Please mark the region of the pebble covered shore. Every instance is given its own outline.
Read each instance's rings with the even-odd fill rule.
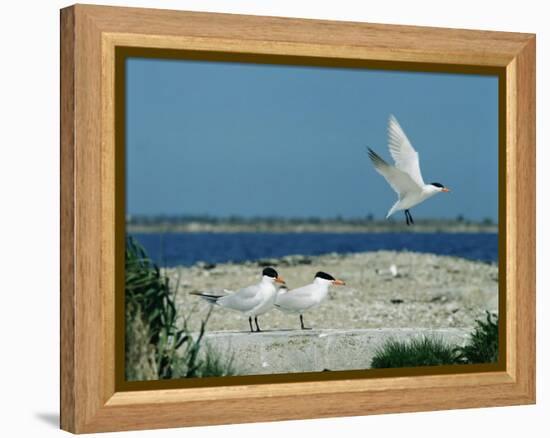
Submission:
[[[346,287],[332,287],[328,298],[317,308],[304,315],[306,325],[318,329],[349,329],[398,327],[405,328],[445,328],[449,327],[472,328],[476,319],[483,318],[486,310],[497,313],[498,307],[498,265],[466,260],[461,258],[408,252],[379,251],[353,254],[330,254],[319,256],[289,256],[281,258],[235,264],[231,263],[212,265],[202,263],[189,267],[184,266],[165,269],[174,288],[177,284],[176,301],[180,315],[187,315],[189,327],[194,331],[208,312],[209,305],[196,296],[188,295],[193,291],[216,291],[224,288],[233,289],[253,284],[259,280],[263,266],[274,266],[285,280],[290,289],[310,283],[316,272],[321,270],[346,281]],[[237,312],[215,307],[208,322],[207,331],[248,330],[248,319]],[[297,315],[288,315],[274,309],[259,318],[261,330],[291,329],[300,327]],[[389,268],[394,264],[398,275],[392,275]]]

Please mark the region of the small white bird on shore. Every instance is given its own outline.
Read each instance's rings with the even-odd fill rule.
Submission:
[[[384,275],[389,274],[393,279],[401,275],[398,272],[397,266],[395,264],[391,264],[387,270],[382,270],[378,269],[377,268],[375,272],[380,275]]]
[[[323,272],[319,272],[315,275],[314,280],[311,284],[292,290],[288,290],[282,289],[277,296],[275,307],[284,312],[291,313],[295,313],[299,314],[300,318],[301,329],[311,329],[304,326],[303,317],[303,313],[318,306],[325,299],[328,294],[329,287],[332,285],[345,285],[344,281],[336,279],[329,274]]]
[[[398,210],[405,210],[406,224],[411,226],[414,222],[409,209],[440,192],[449,192],[450,190],[443,185],[437,182],[426,184],[421,175],[418,153],[412,146],[394,115],[390,115],[388,125],[388,140],[390,153],[395,163],[395,166],[390,165],[371,149],[368,148],[369,157],[373,163],[376,170],[382,175],[397,194],[398,200],[387,213],[386,219]]]
[[[199,296],[210,303],[225,308],[241,312],[248,317],[251,332],[254,332],[252,321],[253,317],[256,325],[257,332],[261,331],[257,318],[273,308],[278,293],[276,283],[284,284],[284,280],[280,277],[275,269],[268,267],[263,270],[261,281],[257,284],[242,288],[236,291],[224,290],[223,294],[218,294],[203,292],[191,292],[191,294]]]

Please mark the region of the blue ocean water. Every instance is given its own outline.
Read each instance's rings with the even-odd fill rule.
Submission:
[[[495,263],[498,259],[498,234],[494,233],[136,233],[132,234],[145,248],[149,256],[161,266],[192,265],[200,261],[209,263],[238,262],[268,258],[276,258],[292,254],[311,255],[320,255],[333,252],[348,253],[382,250],[400,250],[456,256],[468,259]]]

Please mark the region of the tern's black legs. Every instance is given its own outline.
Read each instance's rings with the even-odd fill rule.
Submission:
[[[303,318],[302,314],[300,314],[300,318],[301,328],[303,330],[308,330],[312,328],[310,327],[305,327],[304,325]]]
[[[404,210],[405,215],[406,219],[406,223],[407,225],[411,225],[414,224],[414,221],[411,214],[409,210],[407,209],[408,210]]]
[[[259,328],[257,316],[254,317],[255,325],[256,323],[256,329],[258,330],[254,330],[252,321],[252,317],[250,315],[248,319],[249,321],[250,331],[253,332],[259,332],[263,331]]]

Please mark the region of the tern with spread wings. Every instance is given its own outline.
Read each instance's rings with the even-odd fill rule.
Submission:
[[[449,192],[449,189],[442,184],[437,182],[426,184],[423,179],[420,169],[418,153],[413,147],[395,117],[390,114],[388,126],[388,133],[389,151],[396,165],[390,165],[375,152],[368,147],[369,156],[375,168],[379,172],[398,195],[398,200],[387,213],[386,219],[397,211],[404,210],[407,225],[414,224],[410,209],[438,193],[443,192]]]

